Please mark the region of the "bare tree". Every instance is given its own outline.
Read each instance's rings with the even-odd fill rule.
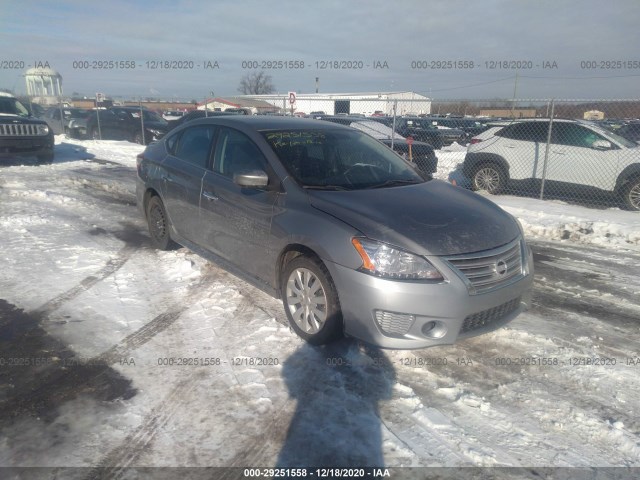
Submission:
[[[238,90],[239,91],[244,94],[251,94],[255,95],[264,94],[269,94],[275,92],[275,88],[272,82],[272,77],[263,71],[257,72],[249,73],[242,78],[239,85]]]

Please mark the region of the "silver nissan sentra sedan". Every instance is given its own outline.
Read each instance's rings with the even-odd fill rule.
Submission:
[[[153,244],[162,250],[181,244],[282,300],[291,327],[299,336],[313,344],[324,344],[345,334],[385,348],[412,349],[444,344],[499,328],[530,306],[533,280],[533,259],[517,220],[484,197],[431,178],[370,136],[347,126],[304,119],[262,116],[227,116],[201,119],[183,125],[137,156],[137,201],[146,218]]]

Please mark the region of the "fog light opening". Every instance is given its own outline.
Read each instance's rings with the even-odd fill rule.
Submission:
[[[440,338],[446,335],[447,331],[446,326],[442,322],[436,321],[431,321],[424,324],[421,330],[423,334],[427,337],[435,339]]]

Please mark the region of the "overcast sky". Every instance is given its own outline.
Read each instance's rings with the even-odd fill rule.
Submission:
[[[47,2],[0,0],[0,87],[25,93],[24,72],[28,67],[47,63],[62,75],[65,94],[102,92],[114,96],[201,99],[213,92],[218,96],[236,95],[240,79],[250,71],[243,62],[284,61],[304,62],[304,69],[267,69],[278,92],[315,92],[317,76],[321,93],[348,92],[414,91],[436,99],[457,99],[512,98],[517,79],[517,98],[640,98],[640,2],[636,0],[554,0],[520,1],[516,0],[440,1],[410,0],[353,0],[277,1],[259,0],[171,1],[105,2],[62,0]],[[134,62],[135,69],[97,68],[94,61]],[[340,66],[363,68],[332,69],[334,60],[346,62]],[[165,69],[165,62],[185,69]]]

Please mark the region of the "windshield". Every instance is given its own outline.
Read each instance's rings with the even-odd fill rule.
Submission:
[[[140,113],[142,110],[144,121],[149,121],[161,123],[167,123],[164,119],[154,112],[147,110],[144,109],[140,110],[128,110],[132,117],[136,119],[140,119]]]
[[[86,109],[79,109],[76,108],[72,109],[65,109],[63,110],[64,116],[65,119],[72,118],[87,118],[91,111]]]
[[[28,109],[20,103],[17,99],[10,97],[0,97],[0,113],[18,115],[24,117],[29,117],[30,115]]]
[[[423,119],[419,118],[417,119],[413,118],[415,119],[407,119],[406,122],[409,127],[418,128],[428,130],[434,130],[438,128],[434,125],[428,120]]]
[[[263,132],[264,137],[273,149],[288,172],[302,187],[324,189],[351,190],[388,187],[400,185],[425,182],[425,178],[406,162],[387,147],[367,135],[357,131],[337,130],[303,130],[268,132]]]

